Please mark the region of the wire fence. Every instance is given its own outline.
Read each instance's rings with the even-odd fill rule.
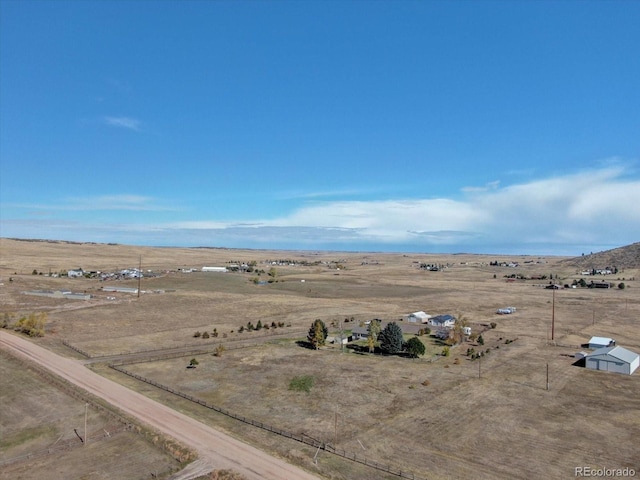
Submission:
[[[235,413],[215,405],[210,404],[203,400],[127,370],[121,365],[109,365],[112,369],[172,394],[244,423],[322,450],[352,461],[356,462],[398,477],[414,480],[426,480],[426,478],[418,476],[413,473],[388,464],[383,464],[374,461],[364,456],[337,448],[328,443],[313,438],[306,434],[296,434],[273,426]]]
[[[256,346],[267,342],[274,337],[281,337],[301,334],[302,333],[306,334],[307,330],[296,329],[294,328],[280,327],[284,331],[272,332],[267,335],[260,336],[256,339],[238,338],[210,337],[211,339],[203,345],[201,341],[199,344],[183,344],[168,348],[166,347],[154,349],[133,350],[123,351],[115,353],[92,355],[79,347],[70,343],[66,340],[62,341],[63,345],[75,351],[88,359],[94,359],[109,358],[151,354],[155,352],[161,352],[170,350],[175,351],[183,349],[207,349],[211,351],[218,346],[223,344],[227,350],[233,343],[244,343],[249,342],[251,346]]]

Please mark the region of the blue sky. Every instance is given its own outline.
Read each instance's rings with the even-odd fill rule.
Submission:
[[[254,1],[0,1],[0,236],[154,245],[374,251],[507,253],[576,255],[640,242],[640,1]]]

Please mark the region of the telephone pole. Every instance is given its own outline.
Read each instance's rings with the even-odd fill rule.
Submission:
[[[552,293],[553,291],[552,298],[552,316],[551,335],[551,341],[554,341],[554,337],[555,319],[555,288],[552,288]]]

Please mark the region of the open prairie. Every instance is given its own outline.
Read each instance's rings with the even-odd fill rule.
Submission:
[[[184,368],[193,355],[125,365],[126,370],[242,416],[299,435],[304,434],[376,462],[400,467],[422,478],[571,478],[575,467],[631,468],[640,473],[640,454],[636,445],[640,434],[640,373],[628,376],[596,372],[573,366],[574,355],[593,334],[617,339],[618,344],[640,353],[640,290],[635,269],[599,278],[627,288],[550,290],[543,288],[551,280],[562,285],[583,277],[565,258],[550,257],[319,252],[281,252],[250,250],[161,248],[0,240],[0,314],[11,321],[34,312],[48,312],[45,336],[33,340],[63,355],[78,356],[63,340],[91,356],[119,356],[123,362],[136,352],[181,348],[210,352],[196,355],[199,365],[194,369]],[[449,313],[466,319],[474,333],[482,333],[484,344],[469,340],[452,348],[449,357],[440,356],[443,347],[434,337],[422,336],[428,354],[418,359],[383,356],[331,345],[316,351],[299,346],[314,319],[321,318],[334,335],[341,321],[347,331],[374,317],[407,325],[406,314],[421,310],[433,315]],[[316,450],[226,417],[110,369],[96,357],[93,369],[290,461],[310,467]],[[321,477],[351,479],[387,478],[381,472],[321,451],[313,467]],[[114,272],[143,266],[144,278],[71,278],[52,275],[80,267],[86,272]],[[89,300],[32,296],[22,291],[63,290],[93,295]],[[225,273],[189,271],[207,266],[245,265],[252,270]],[[309,375],[314,381],[308,393],[288,390],[291,379]],[[103,287],[139,287],[142,293],[106,292]],[[26,450],[39,448],[36,433],[19,448]],[[495,315],[497,307],[517,306],[514,315]],[[247,324],[259,322],[271,328],[246,332]],[[466,354],[469,347],[486,355],[473,361]],[[436,272],[419,268],[421,263],[443,266]],[[508,279],[514,275],[547,278],[536,280]],[[220,356],[211,355],[219,344],[227,348]],[[517,263],[517,267],[489,265],[494,262]],[[12,382],[15,369],[3,369]],[[195,332],[207,333],[210,338],[194,337]],[[254,346],[234,348],[243,341]]]

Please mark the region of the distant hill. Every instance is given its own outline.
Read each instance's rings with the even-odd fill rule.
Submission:
[[[564,260],[560,263],[569,266],[573,266],[579,269],[589,269],[611,267],[616,267],[620,269],[640,268],[640,241],[633,244],[605,251]]]

